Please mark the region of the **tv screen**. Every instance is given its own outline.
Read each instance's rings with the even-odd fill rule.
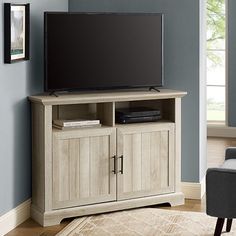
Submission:
[[[126,14],[106,13],[65,13],[45,12],[45,91],[73,90],[108,89],[114,88],[147,87],[155,86],[159,87],[163,85],[163,15],[158,13],[142,14],[138,14],[130,13]]]

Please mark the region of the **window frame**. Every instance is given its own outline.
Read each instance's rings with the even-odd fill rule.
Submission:
[[[224,99],[225,109],[224,111],[225,115],[225,120],[208,120],[208,117],[207,120],[207,124],[211,125],[212,126],[224,126],[228,125],[228,29],[228,0],[225,0],[225,13],[223,14],[225,17],[225,49],[221,49],[213,48],[210,49],[206,48],[206,57],[208,60],[207,53],[209,51],[213,51],[220,52],[218,51],[224,52],[225,68],[225,85],[218,85],[208,84],[208,68],[207,66],[206,77],[206,89],[209,87],[224,87],[225,89],[225,101]],[[208,107],[206,103],[207,112],[208,114]]]

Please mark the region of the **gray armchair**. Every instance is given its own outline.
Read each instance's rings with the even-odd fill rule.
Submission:
[[[236,218],[236,148],[228,148],[226,151],[225,161],[221,167],[217,168],[211,168],[207,170],[206,181],[206,211],[208,215],[218,218],[216,225],[215,232],[215,236],[221,235],[225,219],[227,219],[226,231],[230,233],[233,218]]]

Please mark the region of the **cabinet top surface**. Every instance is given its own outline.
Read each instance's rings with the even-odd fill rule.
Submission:
[[[151,100],[160,99],[176,98],[180,98],[188,94],[185,92],[181,91],[166,89],[160,89],[160,92],[152,91],[136,90],[132,90],[126,91],[128,90],[118,91],[86,92],[78,92],[62,93],[58,93],[58,97],[51,95],[47,93],[29,97],[29,101],[36,103],[40,103],[44,105],[56,105],[73,104],[96,103],[114,102],[129,101]]]

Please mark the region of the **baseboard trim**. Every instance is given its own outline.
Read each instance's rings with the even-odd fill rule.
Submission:
[[[184,193],[185,199],[190,199],[201,200],[203,197],[205,193],[205,176],[200,183],[184,182],[182,182],[182,192]]]
[[[3,236],[12,230],[25,221],[30,217],[30,213],[31,199],[28,199],[28,200],[24,202],[18,206],[7,213],[0,217],[0,236]]]

